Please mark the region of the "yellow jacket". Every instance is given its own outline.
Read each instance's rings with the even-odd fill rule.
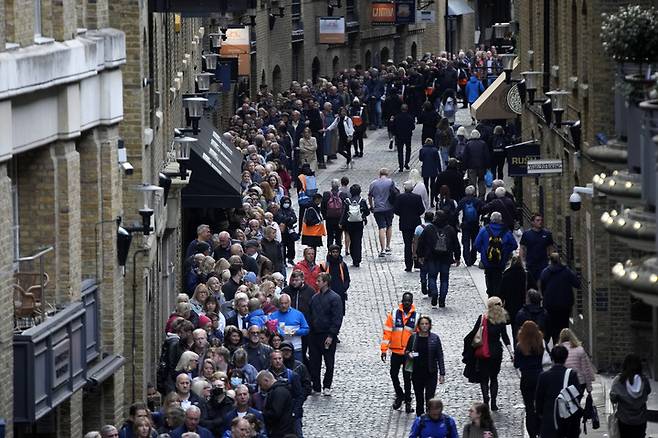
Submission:
[[[406,315],[401,304],[398,309],[388,314],[383,332],[383,336],[381,344],[381,352],[385,353],[390,349],[392,353],[396,354],[403,355],[408,341],[411,336],[416,330],[416,320],[417,316],[414,304]]]

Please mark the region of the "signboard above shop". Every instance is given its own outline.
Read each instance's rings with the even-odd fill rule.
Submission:
[[[533,140],[507,146],[505,148],[507,154],[508,172],[509,176],[514,177],[519,177],[528,176],[527,162],[531,160],[538,160],[540,157],[540,143],[536,140]]]
[[[396,13],[395,4],[390,2],[372,2],[371,5],[371,23],[373,26],[386,25],[395,25]]]
[[[416,22],[421,23],[436,23],[436,12],[433,10],[418,10],[416,13]]]
[[[345,31],[345,17],[320,17],[319,20],[318,33],[319,31],[318,40],[318,44],[343,44],[346,42]]]
[[[396,0],[395,4],[396,8],[396,16],[395,25],[404,25],[411,24],[415,23],[416,19],[416,0]]]
[[[538,159],[534,160],[529,160],[527,163],[527,173],[530,175],[557,174],[562,174],[563,168],[563,163],[561,159]]]

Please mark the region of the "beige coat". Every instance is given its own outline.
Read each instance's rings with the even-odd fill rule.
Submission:
[[[308,140],[306,138],[302,137],[299,142],[300,152],[300,167],[306,162],[308,163],[313,171],[318,171],[318,166],[316,152],[318,147],[316,138],[311,136]]]

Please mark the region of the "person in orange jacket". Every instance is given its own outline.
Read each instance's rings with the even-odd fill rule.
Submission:
[[[381,346],[381,360],[385,363],[388,350],[391,350],[390,371],[390,375],[396,394],[392,409],[399,409],[404,401],[406,413],[414,412],[411,403],[411,373],[404,370],[406,359],[405,350],[408,340],[415,331],[417,315],[415,307],[413,304],[413,294],[409,292],[405,292],[402,297],[402,301],[398,308],[388,314],[384,328]],[[399,371],[402,366],[403,372],[404,392],[400,385],[399,376]]]

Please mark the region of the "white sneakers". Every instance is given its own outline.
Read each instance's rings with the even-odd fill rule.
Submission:
[[[333,395],[331,393],[331,388],[324,388],[322,392],[322,395],[325,396],[329,396]]]

